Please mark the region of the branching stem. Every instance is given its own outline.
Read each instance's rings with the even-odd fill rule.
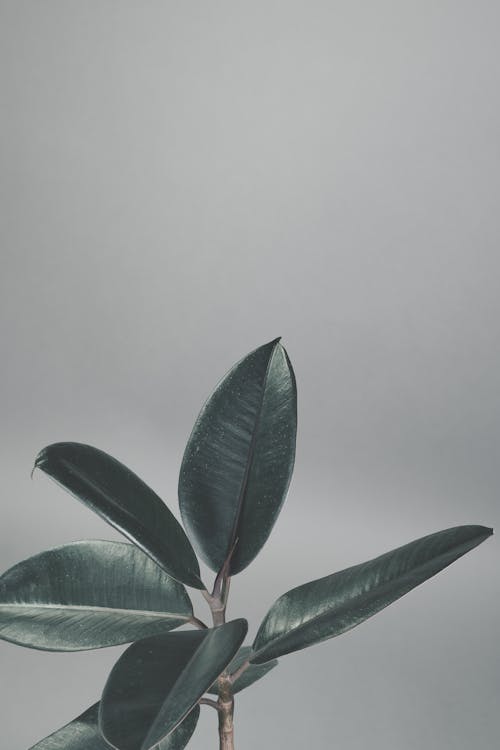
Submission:
[[[227,602],[228,590],[226,593],[225,589],[228,584],[230,576],[230,566],[232,557],[239,540],[237,536],[233,542],[231,547],[216,577],[212,593],[212,597],[217,598],[226,602]]]
[[[219,703],[217,701],[207,698],[203,697],[198,700],[199,705],[206,705],[210,706],[216,710],[219,711],[221,710]]]
[[[242,664],[241,664],[239,668],[233,673],[231,674],[229,678],[232,685],[233,685],[238,678],[243,674],[250,665],[250,661],[248,659]]]
[[[234,710],[233,683],[232,678],[225,670],[217,680],[218,690],[218,702],[208,699],[200,699],[200,703],[202,702],[217,708],[219,721],[219,750],[234,750],[234,729],[233,720]],[[213,590],[211,594],[206,589],[201,592],[210,607],[214,626],[217,627],[224,624],[230,584],[230,560],[236,541],[215,580]]]

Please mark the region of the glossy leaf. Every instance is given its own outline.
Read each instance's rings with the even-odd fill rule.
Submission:
[[[168,576],[142,552],[132,545],[118,542],[89,540],[76,542],[43,552],[15,565],[0,578],[0,638],[21,645],[37,649],[59,651],[85,650],[120,644],[173,629],[188,622],[192,616],[192,606],[186,591],[182,585]]]
[[[121,750],[149,750],[169,735],[192,710],[198,700],[231,660],[237,651],[247,632],[247,621],[239,619],[212,629],[163,634],[142,640],[129,647],[115,665],[108,679],[102,696],[99,721],[102,732],[107,741]]]
[[[99,703],[96,703],[81,715],[69,723],[36,744],[29,750],[110,750],[110,745],[105,741],[100,733],[97,722]]]
[[[233,693],[239,692],[263,677],[279,663],[276,659],[262,664],[252,664],[237,678],[233,684]],[[248,646],[240,647],[238,652],[227,667],[227,671],[232,674],[247,660],[252,652],[252,648]],[[217,681],[215,681],[208,690],[207,692],[218,695],[218,690]]]
[[[105,741],[100,732],[98,722],[99,703],[96,703],[79,717],[36,744],[30,750],[113,750],[111,746]],[[157,745],[157,750],[183,750],[190,738],[195,728],[199,715],[199,709],[194,709],[178,727],[163,741]]]
[[[51,444],[38,454],[35,465],[112,525],[138,546],[173,578],[195,588],[204,588],[200,578],[199,565],[192,547],[182,527],[164,503],[140,478],[124,465],[106,453],[91,446],[73,442]]]
[[[200,412],[186,447],[179,477],[179,501],[183,523],[200,556],[215,571],[219,571],[231,552],[230,575],[240,572],[252,561],[266,541],[282,507],[292,474],[295,454],[296,422],[296,386],[292,368],[285,351],[277,339],[253,351],[233,367],[219,384]]]
[[[271,608],[262,622],[253,645],[254,653],[250,661],[258,664],[336,636],[358,625],[449,565],[491,535],[493,530],[480,526],[462,526],[452,528],[426,536],[364,563],[297,587],[280,597]]]

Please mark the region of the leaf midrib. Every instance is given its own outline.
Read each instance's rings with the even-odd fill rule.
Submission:
[[[182,619],[189,621],[191,616],[178,613],[174,613],[146,610],[142,610],[93,606],[77,605],[26,603],[28,602],[16,602],[12,603],[2,602],[0,605],[0,612],[4,609],[11,608],[18,609],[27,608],[25,609],[59,610],[68,611],[68,610],[80,612],[81,611],[90,612],[127,614],[170,619]]]
[[[159,546],[163,546],[161,539],[157,536],[156,529],[145,525],[134,513],[127,508],[122,506],[113,496],[109,494],[103,486],[95,480],[82,473],[81,470],[66,458],[59,459],[64,466],[75,474],[80,479],[89,484],[98,493],[123,515],[134,520],[139,528],[148,532]],[[161,512],[168,510],[161,500],[152,489],[147,486],[137,475],[133,476],[143,484],[146,491],[154,497],[154,502],[161,502]]]
[[[207,633],[186,663],[174,683],[171,689],[161,704],[149,729],[147,734],[142,743],[140,750],[144,750],[145,747],[150,747],[150,745],[146,743],[157,723],[161,712],[165,704],[178,684],[180,679],[196,657],[198,653],[202,648],[206,642],[209,633]],[[172,733],[182,722],[187,716],[197,703],[195,703],[182,717],[170,731],[154,744],[157,744],[162,741]]]
[[[273,347],[267,363],[265,373],[261,385],[261,390],[257,412],[247,457],[245,469],[239,494],[236,513],[227,550],[226,553],[224,563],[225,564],[228,556],[230,555],[236,540],[240,521],[246,497],[250,473],[255,454],[255,449],[256,437],[259,429],[263,406],[266,385],[270,367],[279,339],[278,339]]]
[[[84,474],[72,462],[65,458],[58,458],[64,467],[75,474],[78,478],[89,485],[123,517],[133,520],[136,525],[141,536],[151,537],[155,548],[152,555],[150,550],[142,540],[134,535],[103,513],[101,509],[92,501],[84,500],[72,490],[71,491],[75,498],[84,504],[91,503],[94,510],[138,546],[163,570],[170,575],[174,568],[168,569],[158,553],[165,551],[165,546],[154,527],[146,526],[133,512],[119,504],[98,482]],[[130,472],[146,489],[151,495],[155,502],[161,506],[160,513],[166,512],[171,515],[175,525],[177,521],[158,495],[136,475]],[[68,489],[63,483],[51,474],[50,476],[64,489]],[[194,578],[199,579],[199,575],[193,572]]]

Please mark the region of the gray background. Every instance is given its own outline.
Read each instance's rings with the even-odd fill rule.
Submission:
[[[202,2],[3,0],[0,4],[2,356],[0,406],[2,504],[1,569],[43,549],[79,538],[120,538],[114,531],[41,474],[28,479],[34,456],[42,446],[61,439],[88,442],[114,454],[147,480],[177,514],[176,483],[183,448],[199,407],[220,376],[247,351],[281,334],[298,376],[300,429],[295,477],[284,509],[267,545],[252,566],[234,580],[229,616],[249,616],[251,637],[273,599],[292,586],[371,557],[427,533],[464,522],[499,526],[499,232],[500,8],[497,1]],[[489,750],[498,744],[499,591],[498,544],[495,537],[417,590],[347,635],[282,659],[279,669],[237,699],[237,750],[279,747]],[[94,702],[121,648],[71,654],[41,653],[1,642],[1,747],[23,750]],[[206,707],[191,748],[217,747],[215,713]]]

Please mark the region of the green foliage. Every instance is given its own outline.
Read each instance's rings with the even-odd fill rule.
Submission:
[[[481,526],[462,526],[435,533],[412,542],[367,562],[305,584],[293,589],[280,597],[265,616],[255,639],[250,661],[257,664],[307,647],[346,632],[381,610],[485,540],[493,532]]]
[[[245,689],[255,682],[260,679],[278,664],[278,660],[274,659],[262,664],[257,664],[249,663],[245,670],[240,676],[235,679],[232,686],[233,694]],[[227,671],[231,674],[236,672],[244,663],[248,661],[252,652],[252,647],[248,646],[242,646],[227,667]],[[216,680],[206,692],[216,695],[218,695],[219,689]]]
[[[114,746],[124,750],[149,750],[166,737],[182,722],[213,682],[219,676],[235,655],[247,632],[247,620],[240,619],[229,622],[218,627],[194,632],[168,633],[139,641],[128,648],[115,665],[104,688],[99,715],[99,721],[103,734]]]
[[[110,750],[110,745],[104,740],[98,726],[98,717],[99,703],[96,703],[79,716],[69,723],[41,741],[31,748],[31,750]]]
[[[296,422],[296,390],[293,372],[283,347],[275,340],[249,354],[230,370],[205,404],[196,421],[184,454],[179,478],[179,502],[184,525],[202,559],[215,571],[219,571],[231,552],[230,576],[240,572],[253,560],[267,539],[282,506],[292,474],[295,452]]]
[[[51,444],[40,452],[35,461],[35,467],[41,470],[107,521],[139,547],[173,578],[196,588],[203,588],[197,559],[187,537],[181,526],[161,499],[133,472],[108,454],[91,446],[73,442]]]
[[[44,650],[67,651],[91,649],[121,644],[178,627],[189,622],[193,614],[191,601],[184,587],[166,574],[137,548],[125,543],[93,540],[71,543],[39,554],[16,565],[5,573],[0,580],[0,634],[2,638],[21,645]]]
[[[179,476],[179,505],[185,531],[161,499],[132,471],[101,450],[79,443],[57,443],[42,449],[34,464],[127,537],[133,544],[102,541],[78,541],[45,551],[12,567],[0,579],[0,638],[29,648],[59,651],[85,650],[132,642],[112,669],[99,703],[36,745],[31,750],[183,750],[195,729],[202,704],[218,710],[220,749],[233,750],[233,695],[253,684],[278,664],[276,658],[339,635],[366,620],[491,536],[492,530],[481,526],[461,526],[430,534],[369,561],[294,588],[274,602],[260,626],[252,646],[241,646],[248,630],[246,620],[225,621],[230,578],[249,566],[268,538],[285,499],[294,465],[297,416],[295,375],[285,350],[277,339],[249,353],[230,370],[201,409],[186,447]],[[214,627],[207,627],[195,614],[184,584],[201,591],[211,611]],[[203,584],[194,549],[217,575],[210,591]],[[168,632],[183,625],[196,626],[196,630]]]
[[[98,702],[92,706],[77,718],[36,744],[29,750],[113,750],[113,748],[104,738],[99,727],[98,718],[100,703]],[[196,726],[200,710],[196,705],[183,722],[156,746],[156,750],[182,750],[188,742]]]

